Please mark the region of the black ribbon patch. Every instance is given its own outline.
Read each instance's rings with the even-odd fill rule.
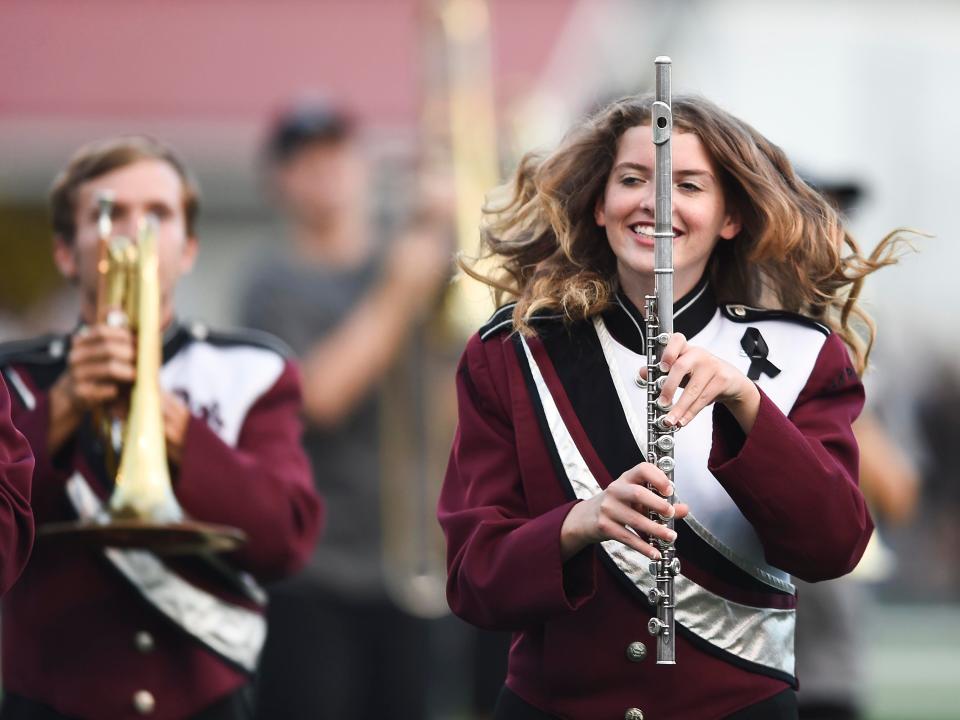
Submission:
[[[755,381],[759,379],[762,373],[772,378],[776,377],[781,371],[767,359],[769,349],[759,330],[754,327],[748,327],[740,341],[742,348],[751,361],[747,376],[750,380]]]

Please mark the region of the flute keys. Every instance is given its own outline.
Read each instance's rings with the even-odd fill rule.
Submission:
[[[661,471],[668,474],[674,471],[675,467],[675,462],[674,458],[667,456],[658,459],[656,465]]]
[[[638,373],[634,380],[635,384],[641,388],[647,388],[652,387],[656,392],[661,392],[668,379],[666,374],[662,375],[651,382],[643,379]],[[669,371],[669,366],[661,361],[655,368],[661,373],[668,373]]]
[[[656,577],[659,575],[661,562],[663,565],[663,574],[675,576],[680,574],[681,568],[679,558],[673,557],[668,560],[664,559],[657,561],[651,561],[648,566],[648,571],[650,575]],[[664,545],[668,547],[671,543],[664,542]]]
[[[662,634],[666,635],[668,631],[667,623],[655,617],[649,620],[648,625],[648,632],[653,636],[658,636]]]
[[[662,452],[669,452],[673,450],[675,446],[675,441],[672,435],[663,435],[658,438],[654,444],[656,448]]]

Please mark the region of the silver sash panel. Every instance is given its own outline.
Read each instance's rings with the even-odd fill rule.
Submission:
[[[266,637],[266,621],[260,613],[229,603],[191,584],[165,566],[157,556],[147,551],[106,548],[103,554],[151,605],[189,634],[213,651],[251,673],[256,670],[260,653]],[[67,494],[81,520],[91,522],[104,522],[106,516],[103,504],[80,473],[76,472],[67,482]]]
[[[791,609],[758,608],[727,600],[680,574],[675,580],[676,602],[675,618],[677,623],[712,645],[745,660],[791,676],[794,672],[794,645],[795,611]],[[587,465],[560,413],[526,339],[519,335],[552,438],[568,480],[577,498],[586,500],[601,492],[599,484]],[[644,596],[656,585],[648,570],[650,560],[639,552],[617,541],[607,540],[600,547]]]

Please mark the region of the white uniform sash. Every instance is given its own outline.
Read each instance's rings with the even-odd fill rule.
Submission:
[[[675,581],[676,603],[675,618],[677,623],[711,645],[744,660],[792,677],[794,673],[794,649],[795,611],[791,609],[759,608],[731,601],[708,590],[681,574]],[[602,491],[600,485],[590,470],[566,425],[526,339],[521,334],[520,339],[550,434],[566,476],[576,497],[585,501]],[[609,540],[601,543],[601,548],[619,569],[638,589],[644,597],[655,585],[654,578],[648,573],[649,559],[637,551],[617,541]]]
[[[228,603],[214,595],[191,584],[168,568],[156,555],[147,551],[105,548],[104,556],[135,588],[152,606],[209,649],[250,673],[256,670],[260,653],[266,636],[266,622],[262,615],[245,607]],[[67,494],[81,520],[88,522],[105,522],[107,517],[103,505],[86,480],[78,471],[67,482]]]
[[[788,574],[766,562],[759,537],[726,491],[708,470],[707,464],[712,435],[712,405],[704,408],[690,424],[677,432],[676,467],[675,474],[678,499],[689,504],[692,512],[683,520],[700,538],[743,571],[780,592],[796,593]],[[600,317],[594,319],[594,325],[618,396],[632,434],[638,446],[646,457],[646,390],[639,388],[633,381],[639,368],[646,363],[645,358],[618,343],[613,339]],[[714,349],[715,339],[724,322],[718,313],[693,342]],[[682,394],[682,389],[677,392],[677,400]]]

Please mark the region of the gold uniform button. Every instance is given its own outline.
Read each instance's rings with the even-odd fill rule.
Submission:
[[[638,708],[629,708],[625,714],[625,720],[644,720],[644,715],[642,711]]]
[[[152,652],[155,647],[155,642],[153,637],[148,631],[138,631],[134,637],[134,644],[137,650],[144,654]]]
[[[133,705],[135,710],[142,715],[149,715],[155,710],[156,702],[154,696],[148,690],[138,690],[133,697]]]
[[[627,657],[631,662],[638,663],[644,660],[647,655],[647,650],[645,644],[639,641],[634,641],[627,646],[626,653]]]

